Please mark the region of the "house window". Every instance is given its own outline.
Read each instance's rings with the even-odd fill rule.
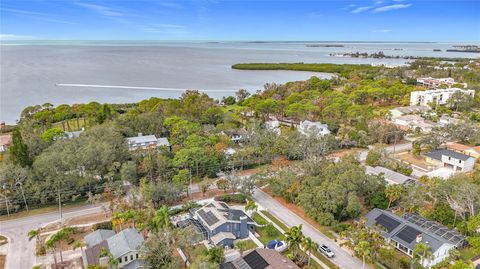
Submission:
[[[137,252],[136,257],[137,260],[139,258],[139,254]]]
[[[118,262],[121,263],[122,263],[122,259],[120,258],[118,258]]]
[[[133,255],[130,255],[130,259],[132,262],[133,258]]]
[[[451,159],[451,157],[448,157],[449,162]]]
[[[459,160],[460,165],[462,162],[462,160]]]
[[[127,262],[128,261],[128,257],[126,255],[124,258],[124,262]]]

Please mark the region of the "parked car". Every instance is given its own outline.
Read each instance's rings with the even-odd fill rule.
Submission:
[[[321,252],[322,253],[329,258],[333,258],[335,254],[334,253],[334,252],[329,249],[326,245],[322,245],[318,248],[319,252]]]
[[[272,241],[268,242],[267,247],[268,249],[272,249],[275,250],[280,253],[285,251],[286,249],[287,251],[287,246],[286,242],[278,240],[270,240]]]

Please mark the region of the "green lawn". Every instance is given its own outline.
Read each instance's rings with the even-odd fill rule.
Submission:
[[[289,228],[282,222],[277,219],[267,211],[261,211],[263,214],[273,222],[276,224],[285,231],[287,231]]]
[[[245,250],[248,250],[258,248],[257,244],[255,244],[252,240],[248,239],[250,240],[245,240],[246,243]]]
[[[331,260],[322,254],[317,251],[313,251],[312,254],[318,258],[320,260],[326,265],[330,268],[338,268]],[[268,212],[266,211],[260,211],[266,216],[273,222],[283,229],[288,231],[288,227],[283,223],[276,218]],[[265,220],[260,216],[258,217],[262,219],[260,220]],[[283,236],[282,234],[282,238],[284,238]],[[320,269],[319,265],[318,266]]]
[[[259,225],[264,225],[268,223],[267,220],[266,220],[257,213],[254,213],[252,217],[255,222]]]
[[[282,240],[284,239],[284,235],[274,227],[268,232],[267,233],[268,229],[267,227],[257,227],[257,233],[261,236],[258,238],[265,246],[269,241],[274,240]],[[255,214],[255,220],[258,224],[259,222],[263,223],[268,223],[268,221],[266,220],[258,214]]]

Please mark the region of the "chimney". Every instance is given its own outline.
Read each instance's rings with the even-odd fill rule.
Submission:
[[[144,135],[142,133],[138,133],[139,138],[140,137]]]
[[[418,234],[416,237],[416,243],[420,243],[422,240],[422,234]]]
[[[6,128],[6,125],[4,121],[0,122],[0,129],[4,128],[5,126]]]
[[[248,229],[247,220],[247,216],[244,216],[240,217],[240,236],[241,238],[245,238],[248,237],[249,230]]]

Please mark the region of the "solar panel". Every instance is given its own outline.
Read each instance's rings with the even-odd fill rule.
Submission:
[[[203,220],[210,226],[214,224],[220,220],[211,212],[210,211],[206,212],[203,210],[199,210],[198,213]]]
[[[243,259],[251,268],[256,269],[263,269],[269,266],[269,265],[257,251],[252,251],[252,252],[246,255]]]
[[[413,242],[413,240],[415,240],[417,236],[417,235],[421,234],[421,232],[414,228],[410,226],[407,226],[401,230],[396,236],[406,242],[409,243]]]
[[[375,219],[376,223],[379,224],[385,228],[389,232],[390,232],[396,228],[400,223],[400,222],[392,218],[387,215],[382,213]]]

